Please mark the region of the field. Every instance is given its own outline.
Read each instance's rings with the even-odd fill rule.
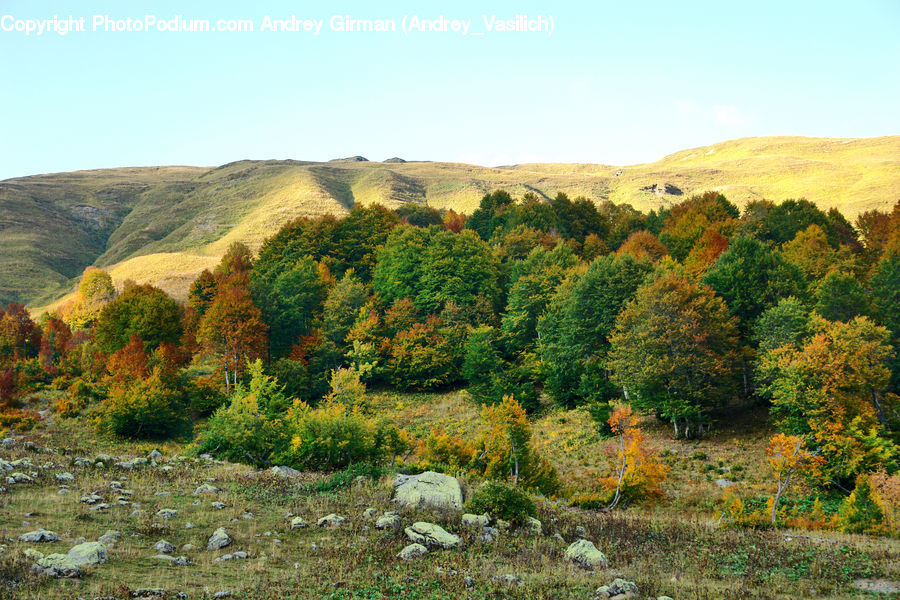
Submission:
[[[550,198],[560,191],[598,201],[626,202],[643,211],[670,205],[697,191],[720,190],[739,206],[753,199],[809,198],[825,209],[835,206],[852,219],[864,210],[889,207],[896,201],[900,170],[900,136],[853,139],[768,137],[740,139],[676,153],[654,163],[623,167],[583,164],[530,164],[491,168],[455,163],[339,161],[316,163],[296,161],[242,161],[214,168],[190,167],[156,167],[97,170],[26,177],[0,181],[0,302],[17,301],[36,307],[49,305],[70,292],[76,278],[88,264],[111,270],[118,283],[127,278],[154,283],[177,297],[184,298],[189,281],[202,269],[214,263],[232,241],[241,240],[254,249],[283,223],[294,217],[345,213],[356,204],[381,203],[391,208],[409,202],[470,213],[484,193],[502,187],[518,197],[528,191]]]
[[[99,437],[82,421],[57,418],[46,421],[20,440],[0,446],[0,459],[26,459],[17,468],[35,474],[35,482],[11,485],[0,497],[0,598],[135,597],[137,590],[164,590],[170,597],[209,598],[220,592],[231,592],[233,598],[593,598],[595,589],[619,576],[636,583],[642,598],[868,598],[896,596],[900,577],[900,541],[820,532],[721,529],[717,526],[716,503],[723,493],[715,479],[732,478],[751,490],[770,492],[764,460],[765,419],[750,416],[732,429],[718,431],[699,442],[675,442],[663,425],[647,424],[651,439],[670,464],[665,503],[605,513],[572,508],[556,499],[540,500],[541,535],[506,530],[490,543],[464,528],[455,513],[401,510],[403,526],[422,520],[436,523],[463,537],[462,549],[438,550],[408,562],[395,556],[409,542],[402,532],[374,530],[372,517],[391,509],[392,473],[373,479],[307,474],[286,478],[245,466],[197,458],[183,443],[139,444]],[[536,444],[554,463],[568,486],[591,486],[592,471],[604,468],[609,441],[591,432],[586,413],[547,407],[535,422]],[[435,427],[470,434],[478,424],[478,409],[464,390],[435,394],[372,393],[372,404],[418,436]],[[81,579],[50,579],[31,573],[23,551],[64,552],[79,540],[96,540],[112,529],[121,537],[108,546],[110,562],[87,568]],[[610,568],[587,572],[562,557],[567,545],[583,535],[607,555]],[[191,563],[179,567],[157,557],[153,545],[165,538]],[[58,533],[60,542],[24,544],[15,538],[39,527]],[[234,543],[218,551],[205,550],[207,538],[217,527],[224,527]],[[146,455],[157,448],[162,454],[153,464],[127,469],[109,463]],[[349,519],[338,528],[316,527],[316,520],[332,512]],[[80,500],[95,492],[109,508],[96,510]],[[304,517],[311,527],[291,530],[289,525],[293,515]],[[221,492],[194,495],[201,484],[212,484]],[[92,463],[100,453],[117,457],[101,466]],[[55,474],[69,472],[75,480],[61,485]],[[243,551],[248,557],[219,561],[220,556]],[[161,508],[178,511],[168,519],[157,516]],[[75,457],[89,458],[92,464],[79,467]],[[467,494],[472,483],[463,480]]]

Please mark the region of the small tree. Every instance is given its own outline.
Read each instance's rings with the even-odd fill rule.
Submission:
[[[815,471],[825,462],[823,458],[808,450],[804,446],[804,439],[799,436],[779,433],[771,437],[767,449],[767,460],[775,475],[777,485],[775,495],[773,499],[771,516],[773,525],[776,523],[777,511],[780,500],[790,484],[792,476],[800,469],[809,469]]]
[[[608,420],[612,433],[618,437],[618,448],[615,475],[615,479],[609,478],[604,483],[611,484],[615,481],[615,490],[612,500],[605,510],[611,510],[617,507],[627,492],[631,497],[642,496],[660,495],[659,483],[665,478],[666,468],[655,459],[647,446],[643,432],[639,428],[640,419],[634,415],[630,406],[620,406],[613,411]]]

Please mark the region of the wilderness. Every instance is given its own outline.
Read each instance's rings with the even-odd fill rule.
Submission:
[[[622,201],[495,188],[468,210],[430,206],[427,202],[359,203],[346,210],[285,219],[254,244],[232,239],[214,261],[196,265],[181,295],[88,265],[70,293],[37,310],[12,300],[0,311],[0,597],[377,598],[802,598],[888,597],[900,593],[898,433],[900,418],[900,202],[846,214],[804,198],[731,200],[725,192],[696,190],[643,212]],[[77,211],[104,226],[110,208]]]

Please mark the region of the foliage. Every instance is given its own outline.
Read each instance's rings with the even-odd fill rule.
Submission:
[[[676,436],[681,433],[686,437],[701,435],[708,410],[730,399],[736,392],[736,369],[739,357],[736,326],[723,302],[710,288],[673,273],[666,273],[641,289],[618,317],[611,339],[609,367],[613,372],[615,381],[624,387],[628,398],[636,408],[653,411],[658,417],[673,422]]]
[[[85,269],[72,303],[63,309],[63,319],[74,328],[84,328],[92,326],[100,314],[102,308],[114,298],[116,292],[110,275],[104,271],[90,266]]]
[[[102,403],[98,417],[98,429],[123,437],[146,439],[164,439],[177,433],[184,424],[184,401],[180,391],[164,380],[159,371],[155,371],[146,380],[139,380],[125,387],[115,387],[111,390],[108,398]]]
[[[525,524],[528,518],[537,516],[537,508],[532,498],[525,490],[501,481],[486,481],[482,486],[476,489],[466,506],[468,511],[477,514],[488,514],[497,519],[502,519],[519,526]]]
[[[618,439],[615,472],[601,480],[601,485],[612,497],[607,509],[615,508],[623,501],[635,503],[658,499],[663,495],[660,484],[666,477],[667,468],[654,457],[639,426],[640,421],[629,406],[620,406],[613,410],[608,420],[611,431]]]
[[[874,491],[868,477],[862,474],[857,477],[855,488],[842,505],[839,513],[838,522],[840,530],[849,533],[863,533],[879,535],[884,533],[886,528],[884,512],[880,500]]]
[[[855,317],[870,314],[870,310],[868,297],[859,281],[850,273],[838,271],[831,271],[819,282],[813,294],[815,302],[814,310],[823,317],[832,321],[848,321]]]
[[[768,463],[774,473],[776,480],[777,489],[772,501],[772,523],[775,524],[779,502],[790,484],[792,476],[801,469],[811,478],[815,478],[818,470],[825,462],[823,458],[805,448],[805,440],[799,436],[780,433],[771,437],[766,451]]]
[[[407,330],[399,332],[390,343],[386,368],[388,380],[400,390],[428,390],[435,389],[455,381],[457,377],[456,357],[448,340],[439,330],[439,320],[433,317],[425,323],[415,323]]]

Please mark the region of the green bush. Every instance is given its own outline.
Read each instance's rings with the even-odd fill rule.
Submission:
[[[99,429],[110,432],[118,436],[143,439],[159,439],[172,436],[182,428],[186,421],[186,412],[181,392],[167,386],[156,372],[147,379],[137,382],[125,388],[114,388],[107,399],[101,405],[98,423]]]
[[[872,487],[867,476],[861,475],[857,478],[855,490],[845,499],[840,508],[838,516],[838,523],[841,531],[851,533],[862,533],[878,535],[884,533],[885,527],[884,512]]]
[[[316,493],[328,493],[348,487],[359,477],[363,477],[374,480],[378,480],[386,471],[383,467],[370,463],[361,462],[353,464],[342,470],[333,473],[323,480],[309,484],[303,487],[304,491]]]
[[[209,416],[226,403],[227,398],[222,392],[219,387],[208,378],[199,378],[190,382],[186,391],[189,406],[192,414],[198,416]]]
[[[494,517],[506,520],[517,525],[523,524],[528,517],[534,517],[538,514],[536,506],[530,495],[522,489],[499,481],[489,481],[477,489],[467,504],[469,511],[478,514],[487,513]]]

